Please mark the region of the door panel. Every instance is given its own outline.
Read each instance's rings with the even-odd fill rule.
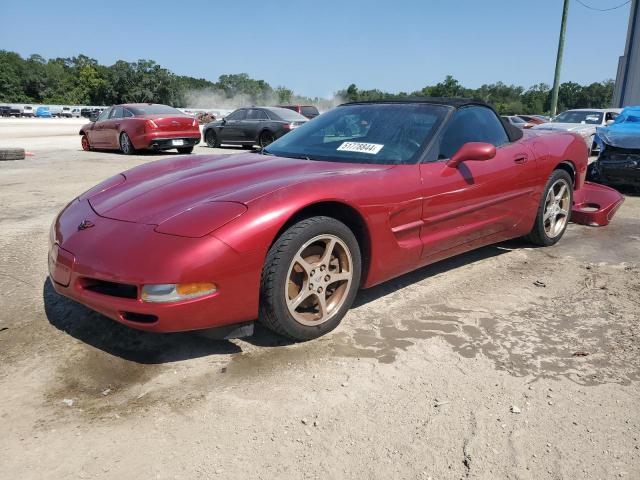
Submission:
[[[424,187],[423,196],[423,224],[421,235],[424,259],[438,252],[487,236],[503,232],[506,237],[528,212],[535,207],[536,162],[534,153],[526,144],[514,143],[498,148],[495,158],[485,161],[464,161],[456,168],[447,167],[444,161],[421,164],[421,173]]]

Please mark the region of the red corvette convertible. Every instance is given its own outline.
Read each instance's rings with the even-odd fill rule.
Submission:
[[[138,150],[148,149],[161,150],[176,148],[179,153],[191,153],[195,145],[199,143],[201,138],[198,121],[193,117],[189,116],[170,106],[158,104],[125,104],[112,106],[101,113],[96,120],[81,127],[79,133],[82,137],[81,142],[83,150],[100,149],[112,149],[119,150],[125,154],[133,154]]]
[[[536,245],[551,246],[563,236],[572,210],[582,223],[606,224],[623,199],[615,190],[584,182],[588,153],[582,137],[569,133],[525,133],[501,121],[495,111],[484,103],[460,99],[434,99],[417,101],[343,104],[275,141],[259,153],[172,158],[142,165],[106,180],[72,201],[56,218],[50,231],[49,272],[56,291],[133,328],[163,332],[235,326],[245,333],[256,318],[275,331],[299,341],[317,337],[335,328],[352,304],[357,291],[453,255],[510,238],[525,236]]]

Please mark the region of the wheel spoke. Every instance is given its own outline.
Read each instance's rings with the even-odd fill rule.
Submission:
[[[315,295],[318,300],[318,304],[319,312],[321,316],[321,321],[324,321],[328,314],[327,310],[326,297],[326,293],[323,291],[324,292],[320,293],[315,292]]]
[[[307,287],[307,283],[305,282],[300,291],[293,299],[288,300],[289,307],[294,310],[305,300],[314,292],[310,291]]]
[[[568,211],[564,209],[563,210],[562,208],[558,210],[558,214],[561,215],[566,216],[564,217],[568,216]]]
[[[561,186],[557,195],[555,195],[555,200],[559,202],[563,197],[567,189],[566,184],[563,183]]]
[[[332,254],[336,244],[336,240],[334,238],[330,238],[328,242],[326,244],[325,250],[321,259],[320,258],[320,263],[325,265],[327,267],[331,259]]]
[[[348,281],[352,277],[351,272],[342,272],[338,273],[332,274],[330,279],[329,284],[332,284],[341,281]]]
[[[310,271],[312,270],[313,266],[298,254],[294,259],[294,262],[298,264],[301,268],[302,267],[308,278],[310,275]]]
[[[553,199],[554,199],[553,188],[550,188],[546,197],[546,199],[545,203],[547,206],[552,203]]]
[[[544,221],[548,220],[551,216],[552,215],[552,211],[548,209],[547,209],[544,214],[543,219]]]

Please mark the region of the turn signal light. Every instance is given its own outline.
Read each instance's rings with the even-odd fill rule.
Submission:
[[[207,293],[211,292],[216,290],[216,285],[213,283],[187,283],[185,284],[180,284],[176,285],[176,291],[179,295],[184,296]]]
[[[218,287],[213,283],[205,282],[197,282],[195,283],[173,284],[161,284],[143,285],[141,293],[141,299],[146,302],[173,302],[197,298],[215,293]]]

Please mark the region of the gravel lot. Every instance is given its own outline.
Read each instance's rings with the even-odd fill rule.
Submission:
[[[117,153],[81,151],[77,131],[82,119],[0,120],[0,147],[20,146],[35,154],[22,161],[0,163],[0,479],[91,478],[200,478],[503,479],[579,479],[640,478],[640,197],[629,196],[612,224],[602,229],[571,225],[559,245],[541,250],[518,241],[488,247],[430,266],[359,294],[355,305],[338,330],[316,341],[293,345],[261,329],[245,340],[212,341],[197,333],[162,335],[132,331],[54,293],[47,278],[47,233],[54,215],[74,197],[109,175],[172,153],[126,157]],[[195,154],[232,153],[236,150],[198,147]]]

